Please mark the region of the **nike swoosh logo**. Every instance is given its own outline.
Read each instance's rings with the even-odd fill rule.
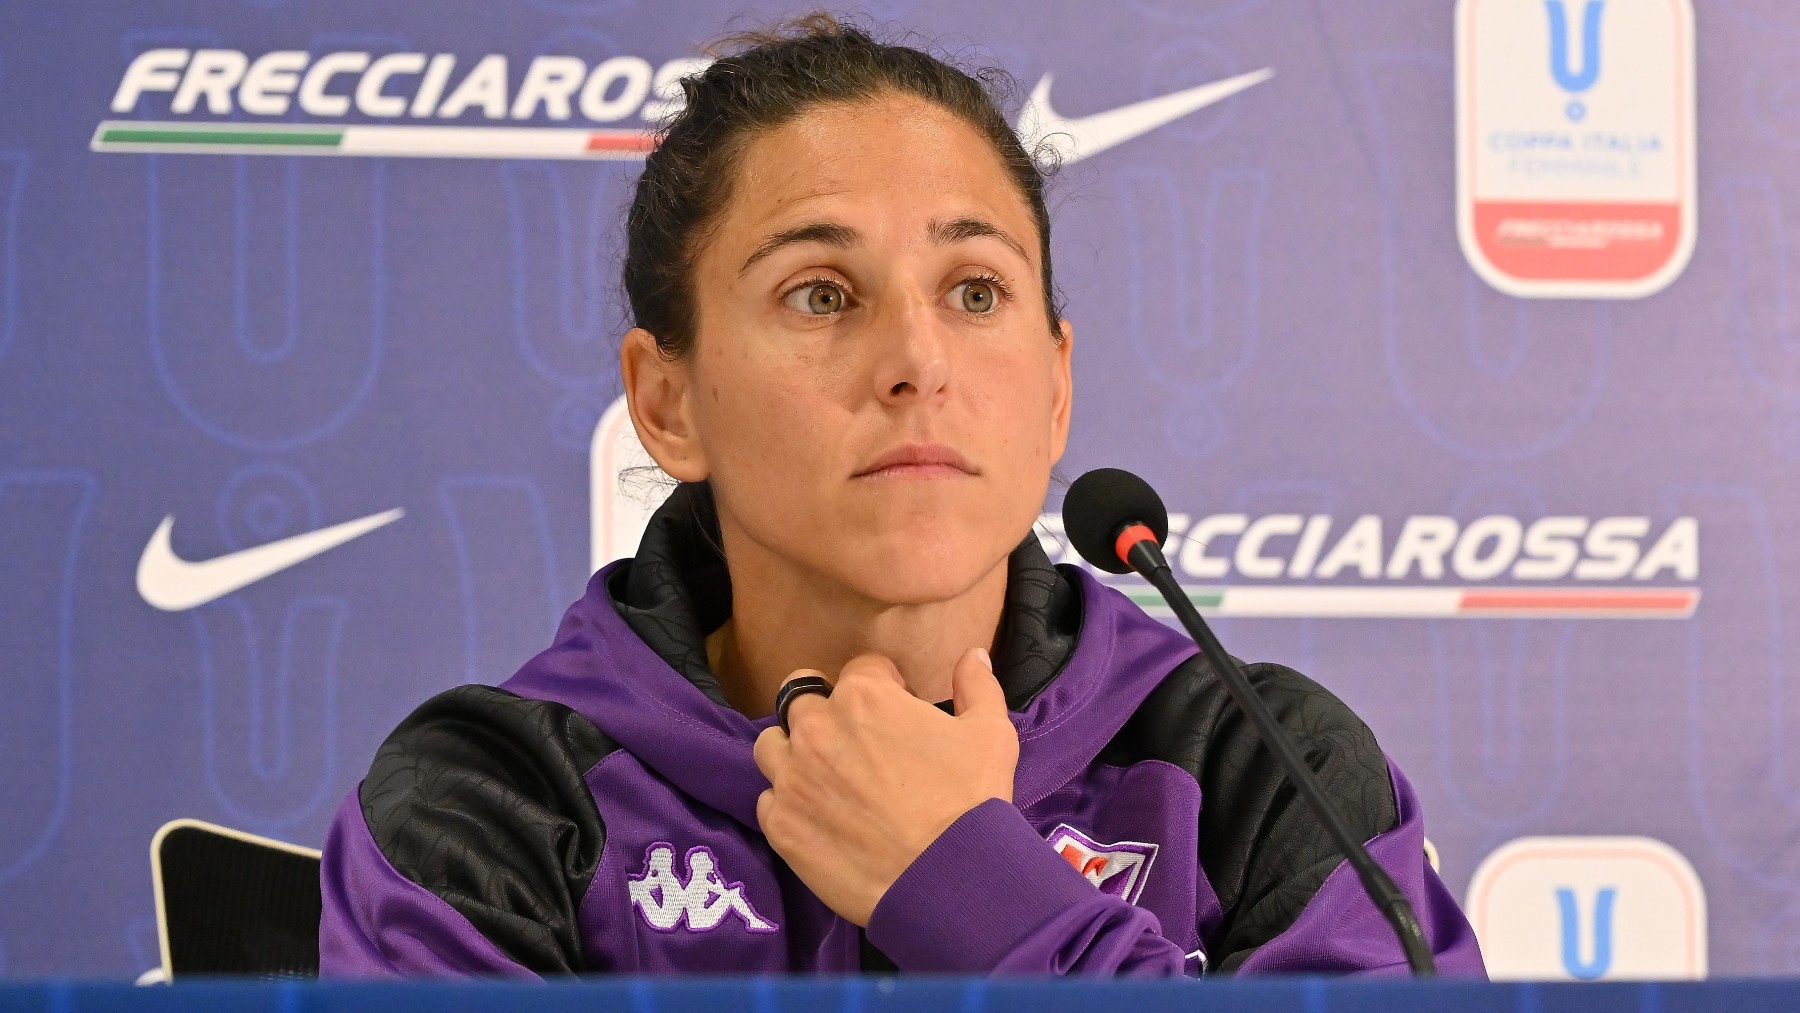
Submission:
[[[175,515],[167,515],[152,535],[140,559],[135,577],[139,594],[148,604],[169,612],[194,608],[268,577],[401,518],[405,512],[398,508],[194,563],[180,558],[173,550],[170,538]]]
[[[1028,151],[1033,152],[1044,142],[1067,164],[1087,158],[1267,80],[1275,74],[1272,68],[1266,68],[1072,120],[1057,113],[1050,104],[1051,74],[1046,74],[1034,89],[1018,119],[1016,129]]]

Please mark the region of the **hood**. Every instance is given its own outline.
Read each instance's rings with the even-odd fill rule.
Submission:
[[[556,701],[582,714],[637,759],[690,796],[754,829],[756,797],[769,786],[752,759],[753,739],[776,719],[749,719],[728,707],[708,663],[704,639],[730,616],[731,586],[719,545],[717,516],[706,484],[678,486],[653,516],[635,557],[610,564],[591,577],[584,595],[564,614],[552,646],[526,663],[502,688],[521,696]],[[1145,615],[1133,602],[1077,567],[1051,564],[1032,533],[1009,556],[1006,600],[993,660],[1022,743],[1014,800],[1021,808],[1037,802],[1086,768],[1168,673],[1197,651],[1191,640]]]

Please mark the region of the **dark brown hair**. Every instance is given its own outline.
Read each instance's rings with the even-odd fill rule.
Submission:
[[[814,13],[768,30],[732,35],[708,48],[720,56],[701,73],[681,80],[686,106],[667,124],[640,177],[628,215],[623,281],[635,324],[653,334],[663,355],[677,360],[690,352],[698,319],[692,273],[699,251],[730,197],[739,154],[758,133],[779,127],[814,105],[865,100],[884,92],[900,92],[927,100],[965,121],[992,146],[1028,206],[1037,227],[1045,307],[1052,335],[1060,340],[1050,257],[1050,224],[1044,196],[1045,174],[1008,125],[996,101],[1011,81],[1001,70],[978,70],[972,75],[918,49],[879,42],[866,32],[825,13]]]

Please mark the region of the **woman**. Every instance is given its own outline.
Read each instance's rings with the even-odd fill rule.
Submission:
[[[943,63],[816,15],[720,60],[686,85],[687,105],[648,160],[629,214],[625,281],[636,323],[621,345],[621,367],[637,435],[662,469],[682,482],[653,519],[635,558],[602,569],[563,620],[554,644],[501,687],[461,686],[426,703],[395,731],[338,815],[325,851],[321,957],[325,974],[859,971],[1133,974],[1404,969],[1395,938],[1189,643],[1077,569],[1051,567],[1031,532],[1070,425],[1072,328],[1055,310],[1042,177],[979,82]],[[1285,668],[1249,670],[1418,911],[1445,972],[1481,973],[1470,928],[1424,860],[1417,800],[1358,719],[1323,689]],[[790,698],[783,726],[774,713],[779,687],[812,675],[832,690]]]

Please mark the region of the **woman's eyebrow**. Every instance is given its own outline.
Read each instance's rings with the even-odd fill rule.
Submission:
[[[946,222],[935,220],[928,225],[928,235],[934,244],[945,245],[973,238],[990,237],[999,240],[1014,250],[1023,259],[1029,263],[1031,259],[1022,245],[1002,229],[981,218],[963,217]]]
[[[814,242],[838,248],[849,248],[862,243],[862,235],[854,228],[839,223],[827,222],[814,222],[783,230],[767,237],[746,260],[740,268],[739,277],[743,276],[753,265],[782,247],[799,243]]]

